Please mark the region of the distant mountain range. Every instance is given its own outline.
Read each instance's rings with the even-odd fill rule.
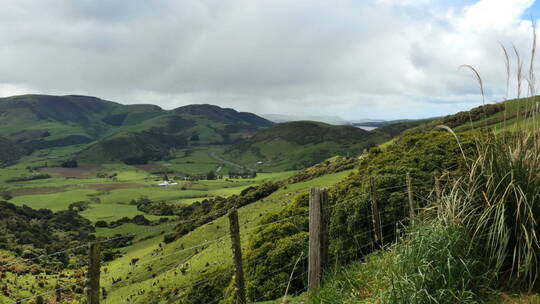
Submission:
[[[224,146],[227,150],[225,157],[237,162],[250,165],[256,162],[263,162],[267,168],[294,169],[308,166],[334,155],[358,154],[365,148],[388,139],[411,126],[405,124],[392,129],[370,132],[352,127],[352,123],[342,120],[338,117],[320,116],[306,117],[310,120],[328,121],[338,125],[309,121],[276,123],[254,114],[206,104],[189,105],[170,110],[165,110],[155,105],[125,105],[95,97],[74,95],[61,96],[39,95],[21,95],[0,99],[0,165],[12,164],[25,155],[36,153],[47,155],[51,150],[60,149],[72,158],[84,163],[101,163],[122,162],[128,164],[142,164],[171,158],[177,150],[216,145]],[[382,121],[366,121],[365,123],[387,123]],[[274,120],[280,121],[278,117],[273,116]]]

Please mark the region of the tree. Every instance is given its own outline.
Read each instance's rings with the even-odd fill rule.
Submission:
[[[207,180],[214,180],[216,179],[216,175],[215,175],[214,171],[209,171],[206,176]]]

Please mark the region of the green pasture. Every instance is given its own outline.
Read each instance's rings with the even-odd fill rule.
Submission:
[[[124,256],[109,263],[106,267],[111,274],[103,278],[102,283],[109,292],[109,296],[105,303],[117,303],[123,301],[129,296],[141,290],[148,292],[154,291],[157,295],[161,287],[167,290],[190,285],[198,276],[202,272],[211,271],[221,266],[226,267],[232,266],[232,259],[230,251],[230,239],[228,235],[228,217],[224,216],[208,224],[202,226],[181,238],[169,244],[161,244],[163,250],[156,255],[151,253],[160,248],[159,244],[163,241],[163,234],[151,232],[156,236],[123,249]],[[308,190],[314,186],[328,186],[338,182],[350,172],[342,172],[335,174],[327,175],[307,182],[290,185],[285,189],[281,189],[265,199],[251,204],[239,209],[239,216],[242,242],[244,246],[253,232],[258,219],[266,213],[278,211],[288,204],[297,193]],[[114,232],[109,232],[104,229],[97,230],[100,235],[110,235],[116,233],[125,232],[137,227],[124,225],[114,229]],[[120,277],[129,279],[112,285],[111,277]],[[132,258],[141,259],[135,267],[129,265]],[[189,264],[185,275],[180,274],[179,268]],[[172,227],[163,225],[165,233],[172,231]],[[204,243],[208,244],[198,248],[198,253],[194,247]],[[164,298],[156,303],[166,303],[166,299]],[[153,271],[148,271],[149,265]]]

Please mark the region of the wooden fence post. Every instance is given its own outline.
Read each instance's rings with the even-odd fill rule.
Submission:
[[[408,194],[409,208],[409,216],[411,220],[412,221],[415,216],[416,210],[416,209],[413,197],[412,183],[411,181],[410,174],[411,173],[407,172],[406,177],[407,190]]]
[[[327,197],[327,188],[311,188],[309,203],[309,244],[308,267],[308,291],[314,291],[320,288],[324,268],[328,258],[328,244],[326,211]]]
[[[374,177],[370,177],[371,198],[372,216],[373,227],[374,227],[375,242],[377,246],[382,246],[383,244],[382,227],[381,225],[380,214],[377,201],[376,198],[376,188],[375,181]]]
[[[236,303],[245,304],[247,303],[246,298],[244,276],[242,260],[241,244],[239,226],[238,215],[237,208],[232,208],[229,213],[230,231],[232,244],[233,258],[235,269],[235,281]]]
[[[96,243],[89,244],[89,254],[88,275],[87,292],[87,296],[88,304],[100,304],[100,278],[101,256],[101,243]]]

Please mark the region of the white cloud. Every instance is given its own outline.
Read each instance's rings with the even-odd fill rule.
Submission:
[[[301,111],[307,114],[333,114],[351,118],[357,117],[396,118],[440,115],[464,109],[480,102],[477,85],[471,74],[457,68],[462,64],[474,65],[484,77],[489,102],[505,95],[505,68],[499,40],[508,47],[515,42],[525,61],[531,44],[530,21],[521,20],[524,11],[533,4],[533,0],[481,0],[472,4],[468,1],[410,0],[331,1],[319,0],[240,0],[220,1],[216,0],[156,1],[124,0],[107,3],[95,0],[70,1],[7,0],[0,3],[0,79],[0,95],[22,92],[64,94],[74,93],[94,95],[126,103],[157,103],[168,109],[189,103],[212,103],[248,111],[288,113]]]

